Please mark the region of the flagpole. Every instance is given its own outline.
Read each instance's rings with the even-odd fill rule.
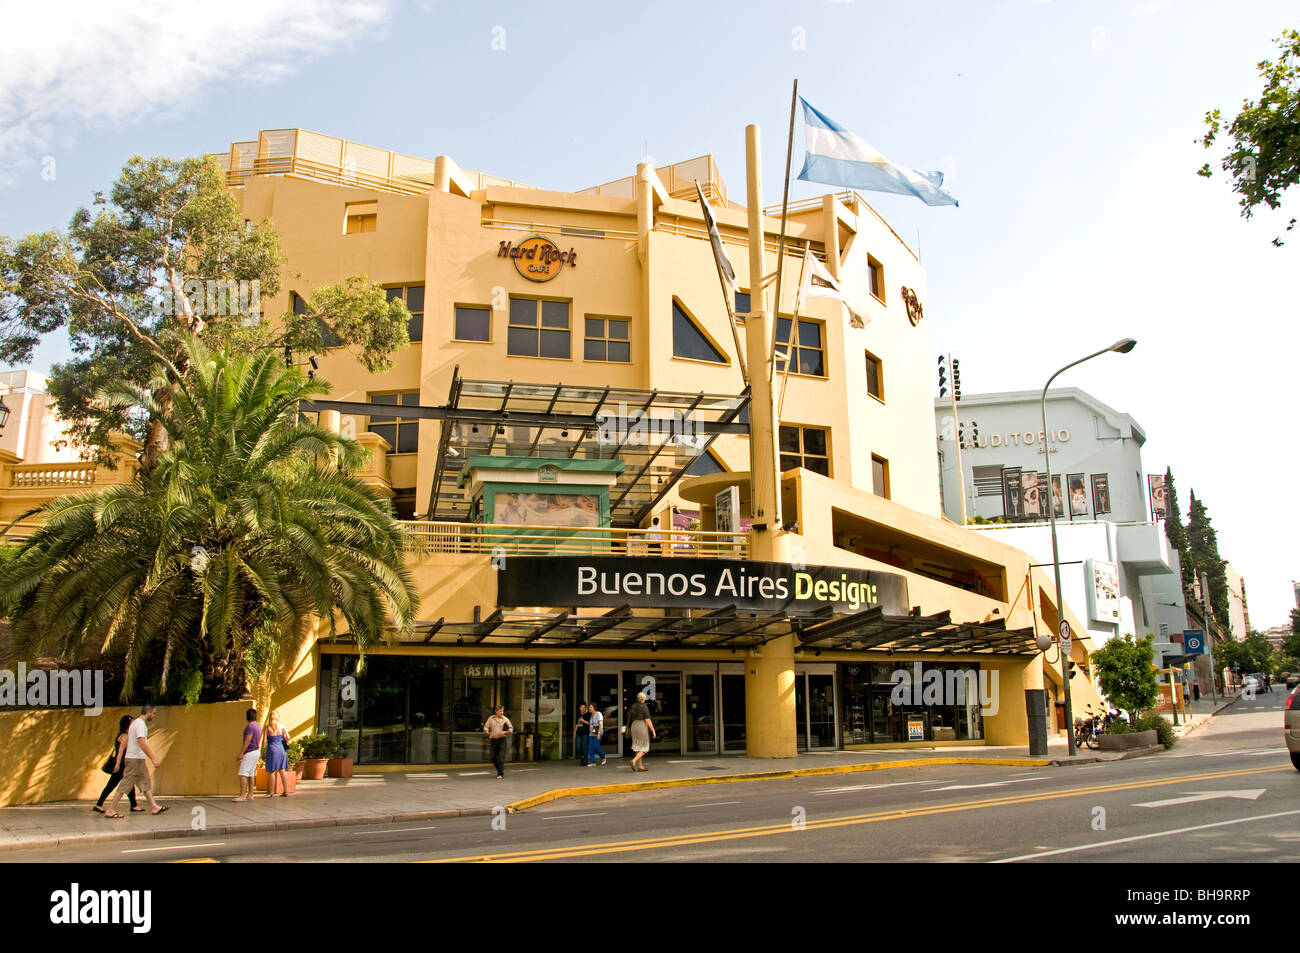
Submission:
[[[772,354],[767,371],[770,382],[774,375],[774,353],[776,345],[776,329],[779,324],[779,318],[781,311],[782,281],[783,266],[785,254],[784,249],[787,226],[789,182],[797,99],[797,77],[793,83],[784,180],[783,185],[783,196],[776,276],[776,290],[774,312],[775,317],[772,340]],[[787,358],[787,370],[789,362]]]
[[[713,255],[715,263],[715,270],[718,276],[725,303],[727,308],[728,320],[736,350],[738,365],[742,375],[742,380],[744,387],[749,388],[749,381],[744,353],[739,339],[734,308],[734,299],[721,265],[716,248]],[[706,201],[697,178],[694,183],[701,202],[702,215],[706,212],[704,206]],[[721,242],[720,231],[716,238]],[[709,220],[707,214],[705,220],[708,226]],[[712,232],[709,236],[712,244]]]
[[[795,303],[790,329],[790,336],[787,341],[786,354],[786,360],[778,403],[777,416],[779,420],[781,415],[792,358],[793,345],[797,332],[797,323],[802,302],[799,295],[799,289],[802,289],[807,260],[810,250],[810,239],[805,242],[805,254],[801,260],[801,267],[799,280],[797,284]],[[779,315],[777,321],[779,327]]]

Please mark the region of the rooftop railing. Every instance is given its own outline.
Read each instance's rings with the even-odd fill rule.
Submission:
[[[404,521],[404,525],[410,534],[410,551],[417,556],[445,554],[651,556],[747,559],[750,553],[748,533],[712,532],[692,530],[551,527],[423,521]]]

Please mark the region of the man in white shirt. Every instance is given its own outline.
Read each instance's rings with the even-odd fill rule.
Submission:
[[[141,710],[141,715],[132,722],[128,730],[128,743],[115,766],[116,770],[122,771],[122,779],[105,811],[105,818],[122,818],[122,814],[116,811],[116,807],[124,793],[134,787],[144,794],[150,806],[151,813],[155,815],[165,812],[168,808],[159,806],[152,795],[151,782],[146,759],[156,768],[160,766],[160,760],[156,758],[147,742],[147,724],[152,721],[157,707],[147,703]]]
[[[489,737],[491,749],[491,760],[497,771],[497,778],[502,779],[504,775],[504,762],[508,737],[513,731],[513,726],[505,716],[503,706],[497,705],[494,710],[494,714],[488,718],[484,725],[484,731]]]

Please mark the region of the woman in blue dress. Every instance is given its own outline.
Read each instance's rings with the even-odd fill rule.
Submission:
[[[286,748],[289,739],[287,730],[279,721],[277,711],[271,710],[264,734],[266,740],[265,759],[265,767],[268,777],[268,798],[276,795],[276,780],[279,778],[280,796],[287,796],[287,771],[289,767]]]

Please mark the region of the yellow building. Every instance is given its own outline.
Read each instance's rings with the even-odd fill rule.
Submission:
[[[307,306],[315,289],[361,273],[381,282],[412,311],[411,344],[385,373],[369,374],[341,349],[313,356],[334,392],[317,406],[323,422],[355,436],[373,451],[367,474],[411,525],[422,621],[411,640],[370,652],[361,673],[348,635],[323,639],[286,674],[274,700],[296,732],[316,729],[351,739],[359,764],[448,763],[485,760],[482,720],[500,702],[516,726],[512,758],[569,758],[578,701],[591,700],[605,714],[605,753],[619,755],[621,718],[638,690],[647,693],[658,734],[653,753],[777,755],[878,744],[1042,744],[1060,684],[1059,655],[1038,653],[1033,641],[1059,624],[1051,580],[1021,552],[956,526],[941,516],[924,272],[914,252],[858,193],[831,194],[791,204],[785,241],[775,374],[764,363],[777,296],[754,272],[776,272],[780,206],[754,214],[733,199],[710,155],[573,192],[548,191],[461,169],[446,155],[426,161],[292,128],[265,132],[218,155],[247,220],[272,220],[288,257],[284,294],[261,304],[269,316]],[[864,328],[850,327],[839,304],[818,300],[791,314],[807,251],[871,312]],[[711,204],[739,283],[733,327],[696,195],[696,180]],[[752,513],[750,431],[762,435],[768,376],[779,419],[769,476],[756,480],[760,513]],[[1094,697],[1082,664],[1071,683],[1077,701]],[[1088,643],[1075,643],[1074,660],[1085,663]],[[761,259],[747,236],[762,232]]]

